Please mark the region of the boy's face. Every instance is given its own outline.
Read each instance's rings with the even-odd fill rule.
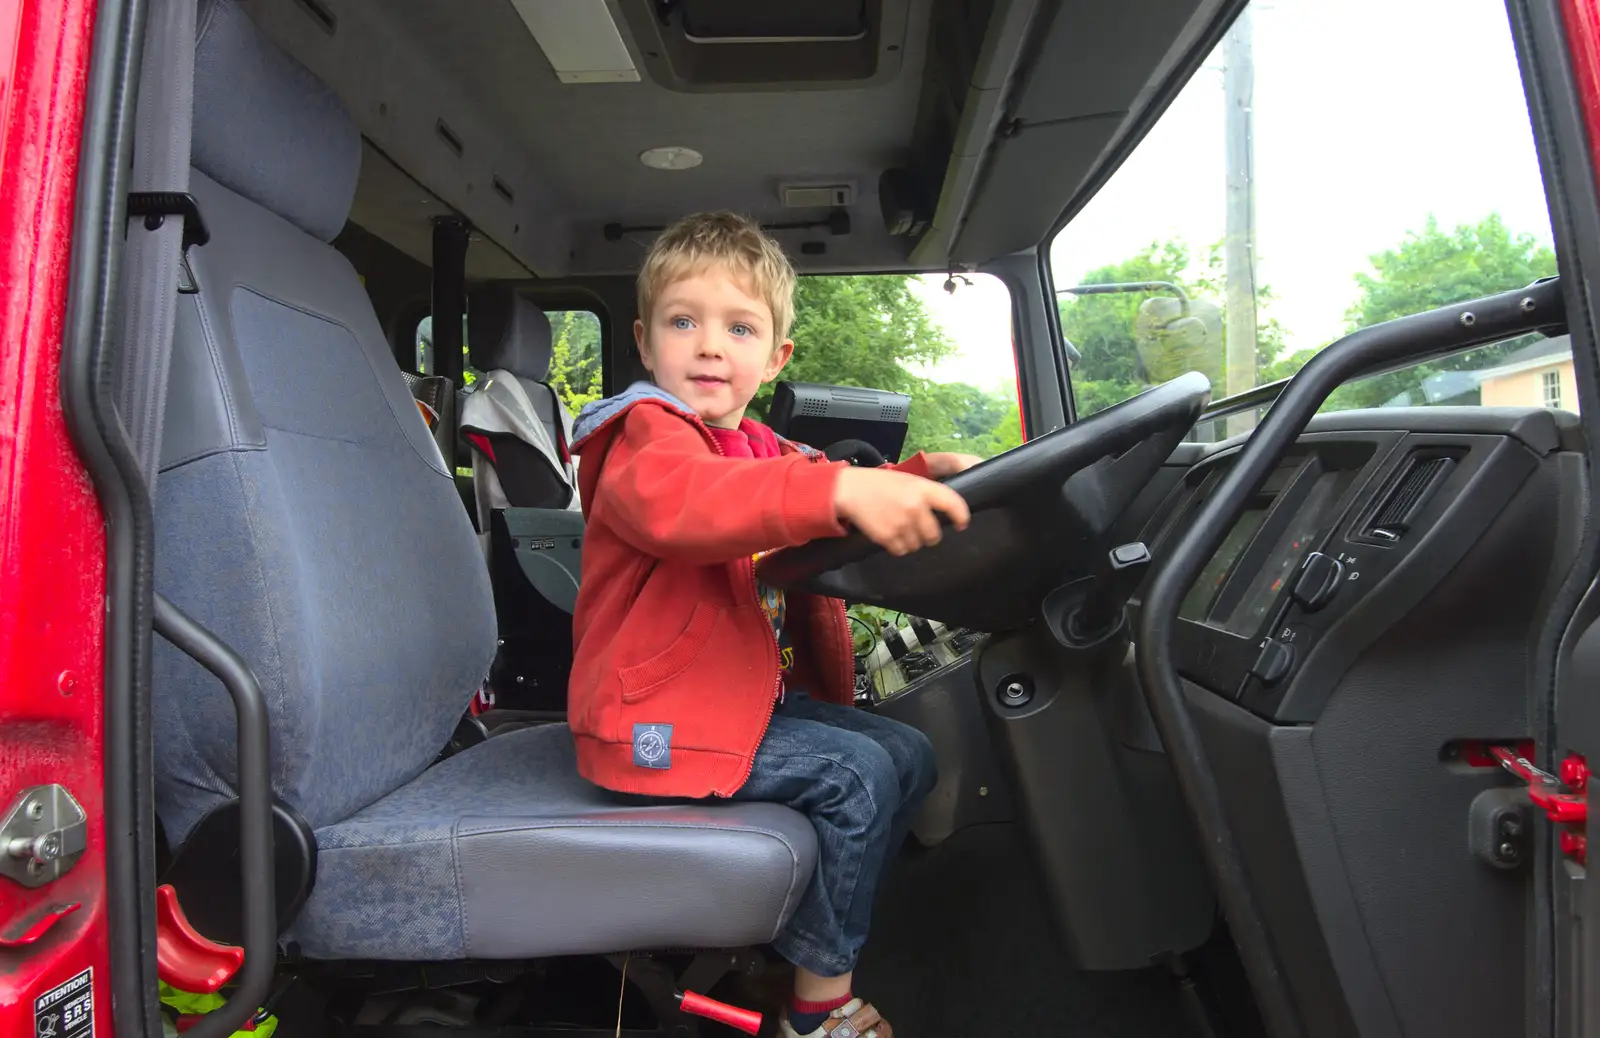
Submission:
[[[711,427],[736,428],[761,384],[774,379],[792,356],[792,341],[774,342],[774,320],[767,302],[750,294],[725,269],[713,268],[669,284],[657,297],[648,325],[636,320],[635,333],[641,358],[657,384],[691,407]]]

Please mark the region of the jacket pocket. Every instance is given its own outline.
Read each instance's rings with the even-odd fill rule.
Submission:
[[[631,703],[643,698],[659,686],[679,676],[691,667],[709,644],[714,630],[724,611],[721,607],[700,601],[696,605],[685,629],[665,650],[639,663],[621,668],[618,673],[623,702]]]

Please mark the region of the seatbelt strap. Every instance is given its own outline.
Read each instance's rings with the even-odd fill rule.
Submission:
[[[541,384],[552,397],[552,412],[557,441],[558,456],[569,481],[573,481],[574,475],[566,425],[566,411],[558,393],[553,386],[546,382]]]
[[[130,214],[122,276],[122,348],[116,360],[115,384],[118,412],[152,494],[160,462],[161,436],[174,331],[186,219],[182,206],[159,206],[176,211],[140,216]],[[130,189],[147,200],[151,194],[182,195],[188,192],[193,110],[193,78],[197,5],[195,0],[149,0],[135,127]],[[199,228],[190,227],[191,238]]]

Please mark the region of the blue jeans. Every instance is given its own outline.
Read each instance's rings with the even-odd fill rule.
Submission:
[[[877,886],[906,837],[915,814],[937,780],[932,744],[915,728],[858,709],[820,702],[792,691],[778,708],[756,755],[753,770],[734,800],[781,803],[808,816],[817,831],[819,853],[815,872],[790,921],[773,942],[778,953],[793,964],[822,976],[838,976],[853,971],[868,931]]]

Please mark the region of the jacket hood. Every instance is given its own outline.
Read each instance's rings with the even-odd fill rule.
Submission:
[[[590,403],[582,408],[574,423],[571,450],[580,451],[586,441],[637,404],[654,403],[698,424],[702,421],[694,410],[672,394],[651,382],[639,380],[617,395]],[[740,427],[748,434],[754,434],[809,456],[817,456],[821,453],[811,446],[791,441],[779,436],[768,427],[752,419],[744,418]]]
[[[637,381],[617,395],[590,403],[581,409],[574,423],[572,447],[578,449],[589,438],[634,405],[645,402],[654,402],[691,420],[699,419],[694,411],[675,396],[651,382]]]

